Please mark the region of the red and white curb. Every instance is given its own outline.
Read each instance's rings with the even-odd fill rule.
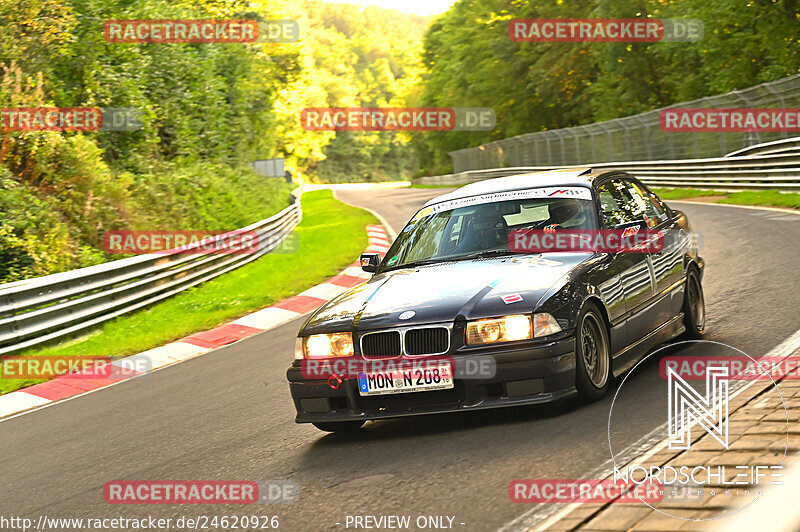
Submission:
[[[194,334],[174,342],[127,357],[115,360],[109,363],[117,367],[111,372],[115,378],[84,378],[75,373],[58,377],[51,380],[0,396],[0,417],[10,416],[27,410],[86,393],[181,362],[261,332],[272,329],[310,312],[347,290],[369,279],[370,274],[363,272],[357,260],[339,274],[316,286],[264,309],[252,313],[233,321],[210,330]],[[387,253],[390,244],[384,228],[380,225],[370,225],[366,228],[368,235],[368,252]],[[147,371],[137,371],[130,368],[148,368]]]

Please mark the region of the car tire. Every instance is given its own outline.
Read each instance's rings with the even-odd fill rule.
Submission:
[[[596,401],[604,397],[609,389],[612,378],[610,348],[608,330],[599,308],[594,303],[587,303],[581,311],[578,318],[575,336],[576,368],[576,388],[581,398],[590,402]]]
[[[694,268],[690,268],[686,278],[686,284],[684,293],[683,314],[684,314],[683,321],[686,331],[685,336],[691,339],[701,339],[705,332],[706,320],[705,303],[702,286],[698,271]]]
[[[339,422],[312,422],[313,425],[320,430],[327,432],[354,432],[359,430],[364,425],[365,421],[341,421]]]

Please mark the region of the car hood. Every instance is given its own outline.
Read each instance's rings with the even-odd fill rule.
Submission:
[[[309,318],[301,331],[301,335],[347,330],[369,330],[378,328],[453,321],[458,316],[471,319],[532,312],[543,295],[552,287],[567,280],[566,275],[580,264],[592,257],[592,254],[560,253],[449,262],[395,270],[373,276],[369,281],[347,291],[321,307]],[[399,319],[402,313],[406,319]]]

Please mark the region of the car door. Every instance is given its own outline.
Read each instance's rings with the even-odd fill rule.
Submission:
[[[625,345],[612,345],[612,350],[616,352],[622,348],[635,342],[651,331],[653,318],[646,309],[652,301],[655,289],[652,265],[648,254],[642,253],[621,252],[613,254],[609,273],[618,277],[622,287],[625,309],[624,315],[610,316],[614,327],[614,321],[624,321],[624,335]],[[643,214],[640,206],[634,199],[628,187],[620,176],[600,183],[596,190],[604,229],[613,229],[620,224],[640,221],[644,222]]]
[[[660,326],[679,314],[683,299],[682,285],[684,276],[683,258],[688,246],[691,246],[691,235],[682,229],[665,205],[647,188],[636,180],[626,178],[625,183],[629,191],[642,210],[650,231],[660,231],[663,235],[663,246],[661,250],[650,255],[653,268],[655,287],[655,326]]]

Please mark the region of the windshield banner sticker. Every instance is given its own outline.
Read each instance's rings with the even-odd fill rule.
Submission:
[[[426,215],[469,206],[505,201],[536,198],[559,197],[566,197],[587,200],[592,200],[590,188],[580,187],[546,187],[495,193],[456,199],[442,202],[428,207],[419,213],[426,211]]]

